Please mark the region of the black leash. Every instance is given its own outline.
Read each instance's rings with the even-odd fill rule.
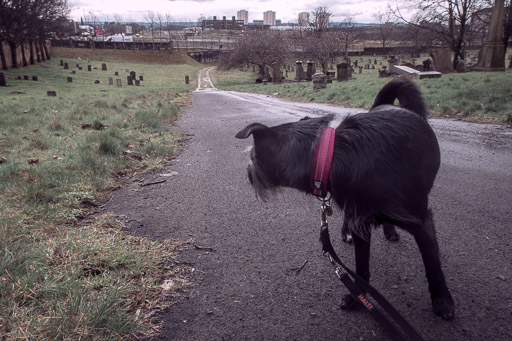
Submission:
[[[391,335],[395,340],[402,341],[410,340],[417,341],[424,341],[422,337],[388,301],[374,288],[365,280],[355,273],[342,262],[334,250],[330,238],[327,221],[327,216],[332,215],[332,209],[330,205],[330,199],[324,199],[322,206],[322,221],[320,235],[320,239],[324,254],[328,256],[331,263],[334,266],[336,274],[351,293],[363,306]],[[383,309],[400,327],[407,336],[406,339],[398,328],[383,315],[381,311],[366,297],[365,292],[369,293]],[[352,280],[349,275],[353,278]]]

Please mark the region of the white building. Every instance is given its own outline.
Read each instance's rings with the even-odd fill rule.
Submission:
[[[276,26],[276,12],[272,11],[267,11],[263,13],[264,16],[264,20],[263,24],[265,25]]]
[[[248,25],[248,11],[244,10],[239,10],[241,11],[237,11],[237,20],[242,20],[244,21],[244,25]]]
[[[307,12],[302,12],[298,14],[298,25],[302,27],[310,25],[309,24],[309,13]]]

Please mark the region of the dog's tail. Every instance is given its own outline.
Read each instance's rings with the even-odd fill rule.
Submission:
[[[380,90],[375,99],[371,109],[381,105],[393,105],[395,100],[397,98],[401,107],[407,109],[416,113],[425,120],[428,115],[427,107],[425,101],[421,92],[417,85],[412,81],[406,78],[399,77],[389,82]]]

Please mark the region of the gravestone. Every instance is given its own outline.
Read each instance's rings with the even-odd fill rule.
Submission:
[[[185,84],[189,84],[189,77],[187,74],[185,77]]]
[[[73,78],[71,77],[67,77],[67,82],[71,83],[73,80]]]
[[[348,81],[349,77],[348,72],[348,65],[346,62],[342,62],[342,63],[337,64],[337,81]]]
[[[427,72],[428,71],[432,71],[432,63],[431,59],[427,59],[422,62],[423,66],[423,71]]]
[[[272,83],[275,84],[280,84],[281,82],[281,73],[280,66],[275,65],[275,66],[272,67]]]
[[[135,80],[135,86],[140,86],[140,80]]]
[[[113,77],[112,77],[107,78],[109,79],[109,85],[113,85]]]
[[[359,71],[359,74],[362,74],[363,67],[361,66],[358,67]]]
[[[102,71],[107,71],[107,67],[106,63],[102,63]]]
[[[27,75],[23,75],[23,79],[25,80],[29,80],[29,76]]]
[[[4,73],[0,72],[0,86],[7,86],[7,85]]]
[[[357,69],[358,65],[358,60],[356,60],[358,59],[354,60],[354,65]]]
[[[57,96],[57,95],[56,91],[47,91],[47,96],[53,97]]]
[[[88,71],[92,71],[92,66],[90,65],[87,66],[88,70]]]
[[[38,81],[38,76],[32,76],[32,80],[34,81]]]
[[[491,22],[489,26],[488,34],[479,53],[479,59],[477,65],[472,69],[478,71],[505,71],[505,46],[502,41],[504,13],[505,10],[504,5],[504,0],[496,0],[494,3],[493,9],[491,17]],[[507,6],[507,13],[509,10]]]
[[[64,63],[64,69],[69,69],[69,67],[68,63]]]
[[[303,77],[302,61],[296,61],[296,75],[294,81],[295,82],[301,82]]]
[[[136,78],[136,72],[134,71],[130,71],[130,75],[131,75],[133,80],[137,79]]]
[[[63,66],[64,64],[63,60],[61,58],[60,62],[60,66]]]
[[[312,80],[313,72],[313,66],[314,62],[312,61],[307,61],[307,71],[305,79],[306,81],[310,81]]]
[[[95,84],[100,84],[100,81],[99,80],[95,80],[94,83]]]
[[[398,59],[394,56],[390,56],[390,58],[388,60],[388,67],[389,73],[394,73],[394,66],[397,65],[398,61]]]
[[[430,55],[432,59],[433,65],[433,69],[438,72],[443,73],[449,73],[454,72],[454,70],[451,58],[451,51],[448,49],[438,49],[431,51]]]
[[[79,70],[82,71],[83,70],[82,67],[79,67]]]
[[[119,72],[117,70],[115,73],[115,76],[119,76]]]
[[[76,74],[76,71],[74,70],[72,70],[71,74]]]
[[[76,67],[76,68],[80,68],[80,66],[77,62]]]
[[[140,75],[139,78],[140,82],[141,81],[145,80],[143,79],[143,75]]]
[[[131,76],[127,76],[127,85],[133,85],[133,78]]]
[[[455,71],[459,73],[463,73],[466,72],[466,62],[462,59],[458,59],[455,64]]]
[[[313,90],[317,90],[321,89],[326,88],[327,84],[327,75],[326,75],[323,73],[316,73],[312,76],[313,86]]]
[[[122,80],[120,79],[116,79],[116,81],[117,87],[121,87],[122,85]]]

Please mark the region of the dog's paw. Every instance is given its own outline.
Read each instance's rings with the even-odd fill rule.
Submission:
[[[346,310],[354,310],[361,307],[359,300],[357,300],[352,294],[348,294],[344,296],[341,303],[341,309]]]
[[[342,233],[342,240],[347,243],[352,243],[353,239],[350,233],[348,232],[346,233]]]
[[[455,317],[455,312],[453,300],[449,299],[438,298],[432,300],[432,304],[434,312],[445,320],[448,321],[453,320]]]
[[[386,239],[392,242],[398,242],[400,239],[400,237],[396,229],[393,225],[384,225],[383,229],[384,233]]]

